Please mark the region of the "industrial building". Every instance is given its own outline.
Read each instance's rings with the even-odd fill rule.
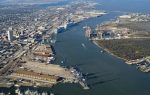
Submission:
[[[51,63],[52,60],[54,60],[53,53],[53,52],[50,46],[48,45],[40,44],[42,45],[37,46],[33,51],[33,58],[37,60],[43,61],[44,62]]]
[[[33,72],[31,71],[19,70],[12,74],[12,77],[17,78],[28,80],[42,82],[46,83],[45,82],[47,83],[54,84],[55,84],[61,80],[62,78],[55,76],[43,74]]]

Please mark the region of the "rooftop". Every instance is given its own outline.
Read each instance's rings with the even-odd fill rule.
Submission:
[[[38,73],[36,73],[32,71],[19,70],[14,73],[19,74],[20,74],[33,76],[38,77],[50,79],[55,79],[56,80],[60,78],[56,76],[49,75]]]
[[[47,57],[52,55],[53,53],[51,47],[47,45],[39,45],[38,47],[37,45],[37,49],[36,47],[34,51],[33,49],[33,53],[34,55],[43,56]]]

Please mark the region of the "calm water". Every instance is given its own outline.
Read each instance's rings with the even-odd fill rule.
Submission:
[[[86,25],[91,26],[94,28],[96,25],[108,20],[113,19],[118,15],[120,15],[120,13],[110,12],[111,11],[135,12],[139,12],[148,13],[150,10],[150,6],[149,8],[150,1],[146,0],[97,0],[103,5],[98,5],[97,8],[109,11],[110,13],[108,15],[101,17],[97,18],[93,18],[82,22],[78,25],[70,28],[66,31],[64,33],[58,34],[57,38],[57,42],[55,46],[55,47],[57,54],[57,58],[56,62],[57,64],[61,64],[60,60],[65,60],[65,63],[61,65],[72,66],[77,66],[81,71],[85,73],[89,73],[90,75],[87,81],[91,88],[90,90],[83,90],[81,86],[77,84],[60,84],[51,89],[49,88],[37,88],[37,90],[43,92],[41,91],[53,92],[57,94],[55,95],[149,95],[150,91],[150,86],[149,88],[150,80],[150,74],[141,73],[133,66],[128,65],[124,63],[125,62],[121,60],[110,55],[106,53],[100,53],[101,49],[99,48],[87,39],[84,36],[83,30],[82,27]],[[80,44],[85,44],[85,47],[84,47]]]
[[[77,26],[75,26],[63,33],[58,35],[58,41],[56,44],[56,51],[58,55],[58,62],[59,64],[60,60],[66,59],[65,65],[73,66],[76,65],[80,68],[82,72],[87,72],[91,74],[91,76],[89,76],[88,83],[91,87],[91,89],[86,91],[87,90],[82,90],[82,88],[78,85],[59,85],[55,87],[54,87],[53,91],[57,93],[59,95],[149,95],[150,91],[149,82],[150,84],[150,74],[147,74],[139,72],[134,66],[131,66],[126,64],[121,60],[114,57],[106,53],[100,53],[101,49],[100,49],[95,45],[84,37],[84,34],[82,28],[83,26],[88,25],[94,27],[95,27],[97,23],[101,23],[110,19],[112,19],[119,15],[118,13],[111,12],[111,13],[103,17],[90,19],[81,23]],[[115,0],[99,0],[99,1],[102,5],[97,6],[98,9],[101,9],[109,11],[113,11],[132,12],[136,12],[149,13],[150,9],[149,5],[150,1],[146,0]],[[86,48],[82,47],[81,43],[85,43]]]
[[[150,1],[148,0],[106,0],[108,1],[104,0],[93,0],[100,3],[101,5],[98,6],[98,8],[110,11],[117,11],[132,12],[136,12],[145,13],[149,13],[150,11],[150,6],[149,8]]]
[[[100,53],[101,49],[100,49],[95,45],[84,37],[84,34],[82,28],[85,25],[89,25],[94,27],[96,24],[113,18],[119,14],[113,13],[112,13],[105,16],[99,18],[95,18],[85,21],[81,23],[77,26],[71,28],[65,32],[61,34],[58,35],[58,41],[56,44],[56,50],[58,57],[58,62],[59,64],[60,60],[66,59],[65,65],[72,66],[76,65],[80,68],[82,72],[86,73],[87,72],[91,74],[91,76],[89,76],[88,83],[91,87],[91,89],[86,91],[87,90],[82,90],[82,89],[79,85],[75,85],[70,87],[70,85],[62,85],[54,87],[53,91],[59,94],[57,95],[149,95],[149,89],[150,87],[148,86],[150,78],[150,74],[145,74],[138,71],[137,71],[135,67],[127,65],[121,60],[114,57],[106,53]],[[86,48],[82,47],[81,43],[85,43]]]

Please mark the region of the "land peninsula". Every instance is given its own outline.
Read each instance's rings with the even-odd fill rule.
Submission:
[[[93,30],[89,27],[86,27],[85,31],[85,35],[95,42],[95,43],[106,51],[124,60],[128,64],[136,64],[138,69],[139,69],[144,72],[149,72],[150,70],[150,48],[150,16],[149,14],[145,14],[133,13],[131,14],[123,15],[118,17],[115,20],[103,23],[97,26],[95,30]]]

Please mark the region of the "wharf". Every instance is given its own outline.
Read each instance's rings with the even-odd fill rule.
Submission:
[[[7,82],[1,82],[0,85],[0,87],[4,87],[9,88],[13,86],[13,83],[7,83],[9,82],[5,83]]]
[[[79,83],[83,88],[83,89],[87,90],[90,89],[87,84],[82,81],[79,81]]]

